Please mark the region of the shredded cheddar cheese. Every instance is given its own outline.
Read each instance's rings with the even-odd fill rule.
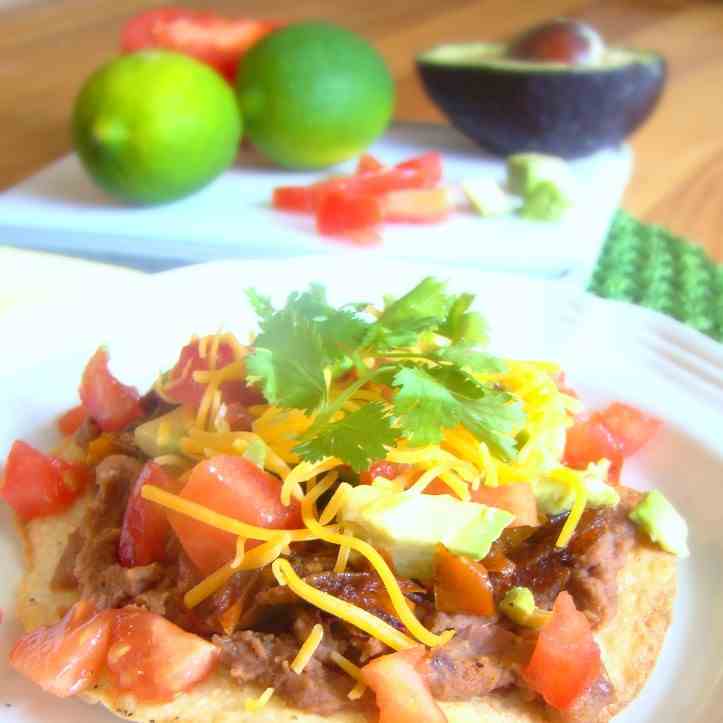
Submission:
[[[562,548],[567,546],[584,512],[587,501],[587,491],[583,481],[581,473],[563,467],[550,471],[549,476],[553,479],[568,485],[574,493],[575,497],[571,510],[556,542],[557,547]]]
[[[427,487],[441,474],[447,471],[450,468],[445,463],[431,468],[424,472],[421,476],[409,489],[410,493],[420,494],[424,492]]]
[[[319,518],[319,524],[326,525],[334,520],[347,499],[352,488],[350,484],[344,482],[339,485]]]
[[[281,501],[286,507],[290,504],[292,495],[299,500],[303,498],[304,494],[300,483],[308,481],[309,479],[334,468],[342,464],[340,460],[330,457],[313,463],[307,462],[301,462],[294,467],[284,480],[281,491]]]
[[[340,545],[338,552],[337,559],[334,566],[334,573],[341,573],[345,572],[348,564],[350,553],[350,547],[347,545]],[[346,530],[344,530],[344,536],[351,536],[351,534]]]
[[[244,703],[244,707],[247,712],[256,712],[265,706],[271,698],[274,693],[274,688],[268,686],[258,698],[247,698]]]
[[[309,635],[302,645],[293,661],[290,665],[291,670],[298,674],[302,673],[304,669],[315,653],[323,639],[323,628],[321,624],[315,624],[312,629]]]

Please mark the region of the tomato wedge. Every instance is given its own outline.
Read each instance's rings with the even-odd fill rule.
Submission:
[[[82,404],[88,414],[104,432],[116,432],[121,430],[131,422],[143,414],[138,391],[133,387],[124,385],[111,374],[108,368],[109,355],[106,350],[100,347],[86,365],[82,378],[79,393]]]
[[[515,519],[508,527],[525,526],[535,526],[539,524],[537,510],[537,502],[531,485],[527,483],[515,483],[517,484],[502,485],[491,487],[481,485],[478,489],[471,492],[472,501],[505,510],[515,515]]]
[[[226,18],[212,12],[198,11],[181,8],[167,7],[141,13],[131,18],[122,31],[121,44],[123,52],[133,52],[146,48],[163,48],[183,53],[211,66],[232,83],[234,79],[239,61],[246,51],[263,37],[283,24],[276,22]]]
[[[140,699],[146,701],[166,701],[205,679],[212,671],[218,660],[219,650],[211,643],[196,635],[189,633],[162,617],[144,610],[129,607],[116,612],[112,633],[112,644],[107,653],[107,666],[111,681],[118,690],[131,692]]]
[[[23,636],[12,649],[9,660],[12,667],[50,693],[63,698],[72,696],[86,689],[95,682],[103,666],[110,642],[112,618],[109,612],[97,614],[93,603],[81,601],[74,605],[61,621],[51,626],[39,628]]]
[[[377,199],[370,195],[364,195],[342,191],[329,191],[323,195],[316,209],[316,222],[318,231],[325,235],[342,235],[352,232],[356,232],[372,228],[380,223],[382,219],[381,205]]]
[[[87,466],[79,463],[72,464],[58,458],[46,455],[22,441],[18,440],[13,443],[5,465],[4,483],[0,491],[0,498],[4,499],[15,511],[20,518],[25,521],[35,518],[58,514],[69,506],[84,490],[90,478],[90,471]]]
[[[588,464],[597,462],[604,458],[610,461],[609,479],[613,482],[618,481],[623,461],[623,456],[619,443],[601,420],[593,416],[586,419],[578,419],[572,427],[567,430],[566,444],[563,459],[565,464],[575,469],[585,469]]]
[[[595,417],[601,421],[609,431],[617,442],[624,458],[633,455],[651,440],[658,432],[662,426],[662,421],[637,409],[630,405],[620,402],[614,402],[602,411],[595,413]]]
[[[436,549],[434,571],[434,584],[435,608],[441,611],[451,613],[462,613],[483,616],[491,616],[495,614],[495,606],[492,586],[486,570],[483,565],[465,557],[456,555],[448,551],[443,545],[439,544]]]
[[[60,432],[66,436],[71,436],[77,431],[87,418],[87,413],[83,405],[79,405],[70,409],[60,416],[57,421],[57,425]]]
[[[422,189],[392,191],[385,195],[383,201],[383,215],[385,221],[394,222],[417,223],[435,223],[445,219],[454,207],[445,188],[426,188]]]
[[[527,683],[542,696],[548,704],[560,710],[566,710],[598,679],[602,671],[600,650],[593,637],[590,625],[585,615],[576,609],[572,597],[566,592],[561,592],[555,601],[552,617],[540,632],[531,660],[522,672]]]
[[[361,669],[364,682],[374,691],[379,712],[379,723],[446,723],[446,716],[430,692],[422,676],[416,668],[426,654],[426,650],[420,646],[375,658]]]
[[[147,462],[133,485],[124,515],[118,547],[118,556],[120,564],[125,567],[143,566],[155,562],[164,561],[166,554],[166,546],[171,528],[164,510],[159,506],[142,498],[141,493],[144,484],[151,484],[169,491],[175,491],[177,484],[158,464]]]
[[[301,527],[300,507],[295,500],[286,508],[280,501],[281,482],[243,457],[220,455],[198,463],[192,471],[188,481],[181,492],[183,498],[199,503],[215,511],[256,526],[274,529],[292,529]],[[168,517],[186,553],[203,574],[208,575],[232,559],[236,549],[236,538],[231,534],[209,526],[182,515],[173,513]]]

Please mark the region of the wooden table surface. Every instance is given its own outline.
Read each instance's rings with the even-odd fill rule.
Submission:
[[[403,120],[445,121],[424,94],[414,70],[413,55],[438,42],[503,39],[547,17],[566,15],[591,21],[610,43],[657,49],[665,54],[670,64],[670,78],[663,99],[651,120],[633,137],[637,168],[624,200],[625,208],[645,220],[659,223],[704,245],[719,261],[723,261],[723,2],[687,0],[381,0],[368,3],[351,0],[278,0],[272,4],[260,0],[201,0],[177,4],[261,17],[270,15],[285,19],[322,18],[337,21],[369,38],[383,53],[397,82],[398,98],[396,117]],[[132,13],[165,3],[140,0],[43,0],[0,12],[0,189],[12,185],[70,150],[68,123],[73,99],[87,74],[116,51],[120,26]]]

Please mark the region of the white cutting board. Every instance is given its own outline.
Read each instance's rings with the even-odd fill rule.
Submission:
[[[242,151],[235,166],[206,188],[188,198],[162,206],[139,208],[118,204],[90,181],[75,154],[65,157],[0,196],[0,243],[108,260],[151,270],[222,258],[282,257],[324,253],[346,254],[351,262],[360,255],[444,262],[494,270],[513,270],[538,275],[559,276],[569,272],[585,276],[592,268],[630,175],[632,160],[629,148],[620,146],[572,163],[578,194],[575,205],[561,222],[552,223],[529,221],[513,216],[486,220],[470,212],[458,212],[442,223],[429,225],[387,224],[382,229],[383,243],[374,249],[362,248],[318,237],[311,217],[276,212],[268,205],[274,186],[309,183],[333,172],[353,170],[354,161],[323,173],[289,172],[264,162],[251,151]],[[504,160],[490,156],[453,129],[440,125],[397,123],[369,150],[388,164],[434,149],[443,153],[444,184],[482,176],[505,179]]]

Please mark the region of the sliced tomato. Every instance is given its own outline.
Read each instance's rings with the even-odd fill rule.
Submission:
[[[563,460],[565,464],[575,469],[585,469],[588,464],[597,462],[604,458],[610,460],[609,480],[618,481],[623,461],[623,456],[619,443],[601,420],[594,417],[579,419],[567,431],[566,444]]]
[[[162,48],[183,53],[203,62],[215,69],[231,82],[234,80],[239,61],[246,51],[267,34],[280,27],[281,23],[248,19],[232,19],[223,17],[212,12],[198,11],[181,8],[167,7],[140,13],[129,20],[122,32],[121,47],[124,52],[133,52],[146,48]]]
[[[301,527],[300,507],[295,500],[286,508],[280,501],[281,482],[243,457],[220,455],[199,463],[192,471],[188,481],[181,492],[183,498],[199,503],[217,512],[256,526],[274,529],[292,529]],[[225,564],[235,556],[236,539],[232,534],[221,531],[182,515],[174,513],[168,517],[186,553],[202,573],[207,575]]]
[[[314,195],[312,187],[308,186],[287,186],[274,188],[272,196],[272,206],[279,210],[300,213],[312,213],[314,210]]]
[[[495,614],[495,607],[493,589],[486,570],[483,565],[465,557],[453,554],[441,544],[437,546],[434,563],[434,592],[436,609],[448,613],[460,613],[483,616],[491,616]]]
[[[364,153],[358,159],[356,170],[356,175],[377,172],[384,170],[385,166],[376,158],[370,154]]]
[[[10,654],[10,664],[19,672],[48,692],[60,697],[70,697],[85,690],[95,682],[104,664],[110,642],[112,618],[108,613],[97,613],[93,603],[81,600],[70,609],[63,619],[54,625],[39,628],[23,636],[15,645]]]
[[[125,608],[116,612],[112,633],[112,644],[107,653],[107,666],[111,681],[118,690],[132,692],[134,696],[145,701],[165,701],[201,682],[212,672],[218,660],[219,649],[199,636],[186,632],[163,617],[141,609]]]
[[[110,373],[108,366],[109,356],[106,350],[100,347],[86,365],[82,378],[79,393],[82,404],[88,414],[98,425],[103,432],[116,432],[121,430],[131,422],[143,414],[139,392],[133,387],[124,385]]]
[[[471,492],[472,501],[505,510],[515,515],[515,519],[508,527],[523,526],[538,526],[537,502],[531,485],[527,483],[519,483],[492,487],[481,485],[478,489]]]
[[[58,458],[46,455],[24,442],[17,439],[13,444],[5,464],[4,483],[0,491],[0,497],[10,505],[21,519],[25,521],[35,518],[58,514],[68,507],[84,490],[90,478],[90,470],[86,465],[78,463],[72,464]]]
[[[420,646],[375,658],[361,669],[362,677],[365,683],[374,691],[379,712],[379,723],[446,723],[446,716],[429,690],[423,677],[416,668],[424,658],[426,650]]]
[[[70,409],[59,417],[57,421],[57,425],[60,432],[66,436],[71,436],[77,431],[87,418],[87,411],[83,405],[79,405]]]
[[[364,484],[370,484],[378,477],[382,477],[389,480],[393,479],[409,469],[410,465],[392,462],[387,460],[377,460],[371,464],[369,468],[360,474],[360,482]]]
[[[543,697],[548,704],[559,710],[566,710],[598,679],[602,671],[600,651],[593,637],[589,622],[584,614],[576,610],[572,597],[566,592],[561,592],[555,601],[552,617],[540,632],[531,660],[522,672],[527,683]]]
[[[428,188],[436,185],[442,179],[442,160],[441,155],[437,152],[429,152],[422,155],[397,164],[394,168],[405,171],[414,171],[419,181],[419,185],[414,187]]]
[[[175,402],[196,406],[201,403],[207,384],[194,380],[193,376],[195,372],[209,370],[211,340],[207,340],[205,356],[201,355],[201,340],[194,340],[182,348],[178,361],[168,374],[162,390],[165,396]],[[264,399],[261,393],[255,388],[247,385],[241,381],[228,381],[219,386],[224,402],[250,405],[262,403]],[[215,362],[215,369],[221,369],[235,361],[236,357],[233,346],[223,340],[218,346]]]
[[[662,426],[662,421],[650,415],[646,414],[632,406],[621,402],[614,402],[600,412],[596,412],[593,416],[601,421],[612,435],[619,445],[623,457],[627,457],[636,453],[656,435]]]
[[[430,188],[428,189],[400,190],[391,192],[385,195],[383,201],[383,215],[385,221],[413,223],[436,223],[446,218],[453,208],[448,192],[442,188]]]
[[[379,200],[369,195],[364,195],[342,191],[329,191],[323,195],[316,210],[316,221],[317,229],[324,235],[343,235],[352,232],[357,232],[372,228],[380,223],[382,219],[381,205]]]
[[[177,484],[158,464],[147,462],[133,485],[123,519],[118,547],[118,558],[121,565],[125,567],[143,566],[155,562],[164,561],[166,554],[166,547],[170,531],[170,526],[163,508],[142,498],[141,491],[145,484],[155,485],[165,490],[175,492]]]

